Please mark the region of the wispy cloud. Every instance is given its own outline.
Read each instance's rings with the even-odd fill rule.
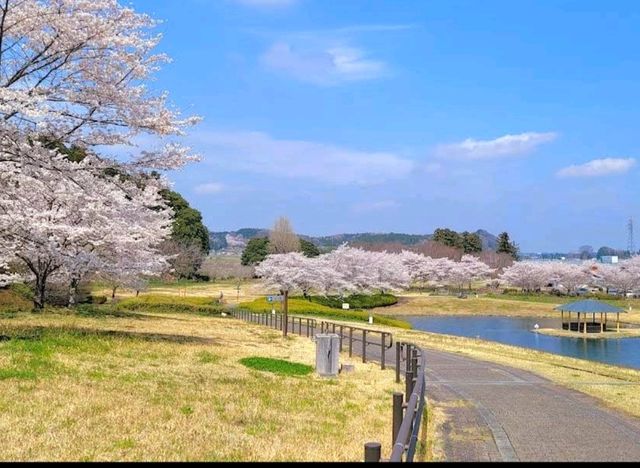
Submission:
[[[559,177],[595,177],[616,174],[626,173],[634,166],[636,162],[634,158],[604,158],[602,159],[596,159],[580,165],[571,165],[560,170],[555,174]]]
[[[220,183],[214,182],[206,183],[198,185],[194,187],[193,191],[198,194],[214,194],[222,192],[224,189],[224,185]]]
[[[288,42],[276,42],[261,56],[261,62],[270,69],[287,74],[299,80],[313,84],[329,86],[349,82],[374,79],[383,76],[387,68],[384,62],[367,58],[365,52],[358,48],[341,45],[324,46],[320,48],[307,46],[299,47],[292,47]]]
[[[207,162],[231,169],[293,179],[304,179],[337,185],[351,184],[368,185],[405,177],[413,170],[413,162],[392,153],[357,150],[314,141],[276,139],[265,133],[259,132],[231,132],[211,131],[193,133],[194,144],[201,148]]]
[[[436,147],[434,152],[437,157],[445,159],[480,160],[503,158],[523,155],[531,152],[544,143],[548,143],[554,141],[557,137],[557,133],[553,132],[540,133],[534,132],[529,132],[513,135],[505,135],[492,140],[483,140],[467,139],[461,142],[449,144],[440,145]]]
[[[385,200],[381,201],[377,201],[358,203],[351,205],[351,211],[355,213],[367,213],[387,210],[396,208],[400,205],[395,201],[391,200]]]

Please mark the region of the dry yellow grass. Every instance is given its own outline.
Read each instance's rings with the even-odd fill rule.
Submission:
[[[240,302],[250,301],[264,296],[268,293],[258,281],[253,280],[244,280],[240,282],[240,290],[237,289],[238,283],[233,281],[222,281],[195,283],[183,283],[177,282],[173,284],[170,283],[158,286],[152,286],[144,293],[151,294],[162,294],[183,297],[204,297],[219,298],[221,292],[223,295],[223,301],[227,304],[234,305]],[[116,298],[122,298],[135,296],[135,291],[126,289],[117,289]],[[111,290],[107,288],[99,286],[93,289],[95,294],[111,297]]]
[[[0,319],[0,333],[15,338],[0,342],[0,460],[240,460],[361,461],[364,441],[383,441],[383,455],[388,456],[391,415],[391,393],[398,390],[392,370],[382,371],[375,365],[355,362],[355,371],[330,380],[315,376],[287,377],[248,369],[237,362],[243,357],[265,356],[313,365],[315,354],[313,342],[305,338],[291,337],[285,340],[275,331],[231,319],[181,315],[133,314],[129,317],[79,317],[75,315],[20,314]]]
[[[469,296],[465,299],[460,299],[454,296],[405,295],[398,296],[399,301],[396,305],[371,310],[375,313],[386,315],[481,315],[533,316],[542,317],[558,317],[558,312],[553,311],[554,304],[508,300]]]

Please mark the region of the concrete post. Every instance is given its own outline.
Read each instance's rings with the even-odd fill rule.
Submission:
[[[337,376],[339,371],[339,343],[340,339],[337,334],[318,334],[316,337],[316,371],[320,376],[333,377]]]

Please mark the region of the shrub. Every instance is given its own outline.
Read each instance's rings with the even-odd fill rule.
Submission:
[[[345,302],[349,304],[350,308],[357,309],[365,309],[390,306],[398,303],[397,297],[391,294],[375,294],[371,295],[357,294],[345,297],[344,299],[337,296],[308,296],[310,301],[333,308],[342,309],[342,303]]]
[[[308,315],[317,316],[321,318],[330,319],[358,321],[367,322],[369,317],[369,313],[361,310],[347,310],[337,309],[299,298],[289,298],[289,313],[300,315]],[[258,313],[270,313],[273,308],[279,310],[279,304],[274,304],[267,302],[266,298],[260,298],[253,301],[239,304],[238,308]],[[407,322],[382,315],[374,314],[374,323],[384,325],[394,326],[401,328],[410,329],[411,325]]]
[[[89,295],[87,299],[88,299],[87,303],[96,304],[105,304],[107,301],[107,297],[102,295],[92,296],[94,295]]]

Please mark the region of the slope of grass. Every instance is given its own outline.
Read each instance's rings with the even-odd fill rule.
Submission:
[[[138,297],[127,298],[116,304],[116,309],[122,311],[142,312],[151,313],[191,313],[203,315],[218,315],[224,310],[223,306],[216,304],[215,300],[209,297],[182,297],[169,295],[151,294],[145,294]]]
[[[299,298],[289,298],[289,313],[297,315],[306,315],[320,318],[338,320],[350,320],[362,322],[367,322],[371,313],[360,310],[348,310],[336,309]],[[253,301],[241,303],[238,308],[258,313],[269,313],[274,309],[280,312],[280,303],[270,303],[264,298],[259,298]],[[406,321],[379,314],[373,314],[374,323],[384,325],[407,329],[411,329],[411,325]]]
[[[10,319],[0,319],[0,429],[0,460],[112,461],[361,461],[364,441],[387,440],[391,431],[391,393],[402,389],[394,381],[393,371],[381,371],[378,365],[340,358],[355,365],[355,371],[331,380],[313,374],[290,376],[250,370],[238,361],[256,356],[312,366],[315,358],[315,344],[305,337],[282,338],[281,334],[267,328],[231,319],[184,314],[157,313],[152,320],[132,317],[94,317],[45,313],[40,314],[20,313]],[[383,446],[383,456],[389,456],[390,443]]]

